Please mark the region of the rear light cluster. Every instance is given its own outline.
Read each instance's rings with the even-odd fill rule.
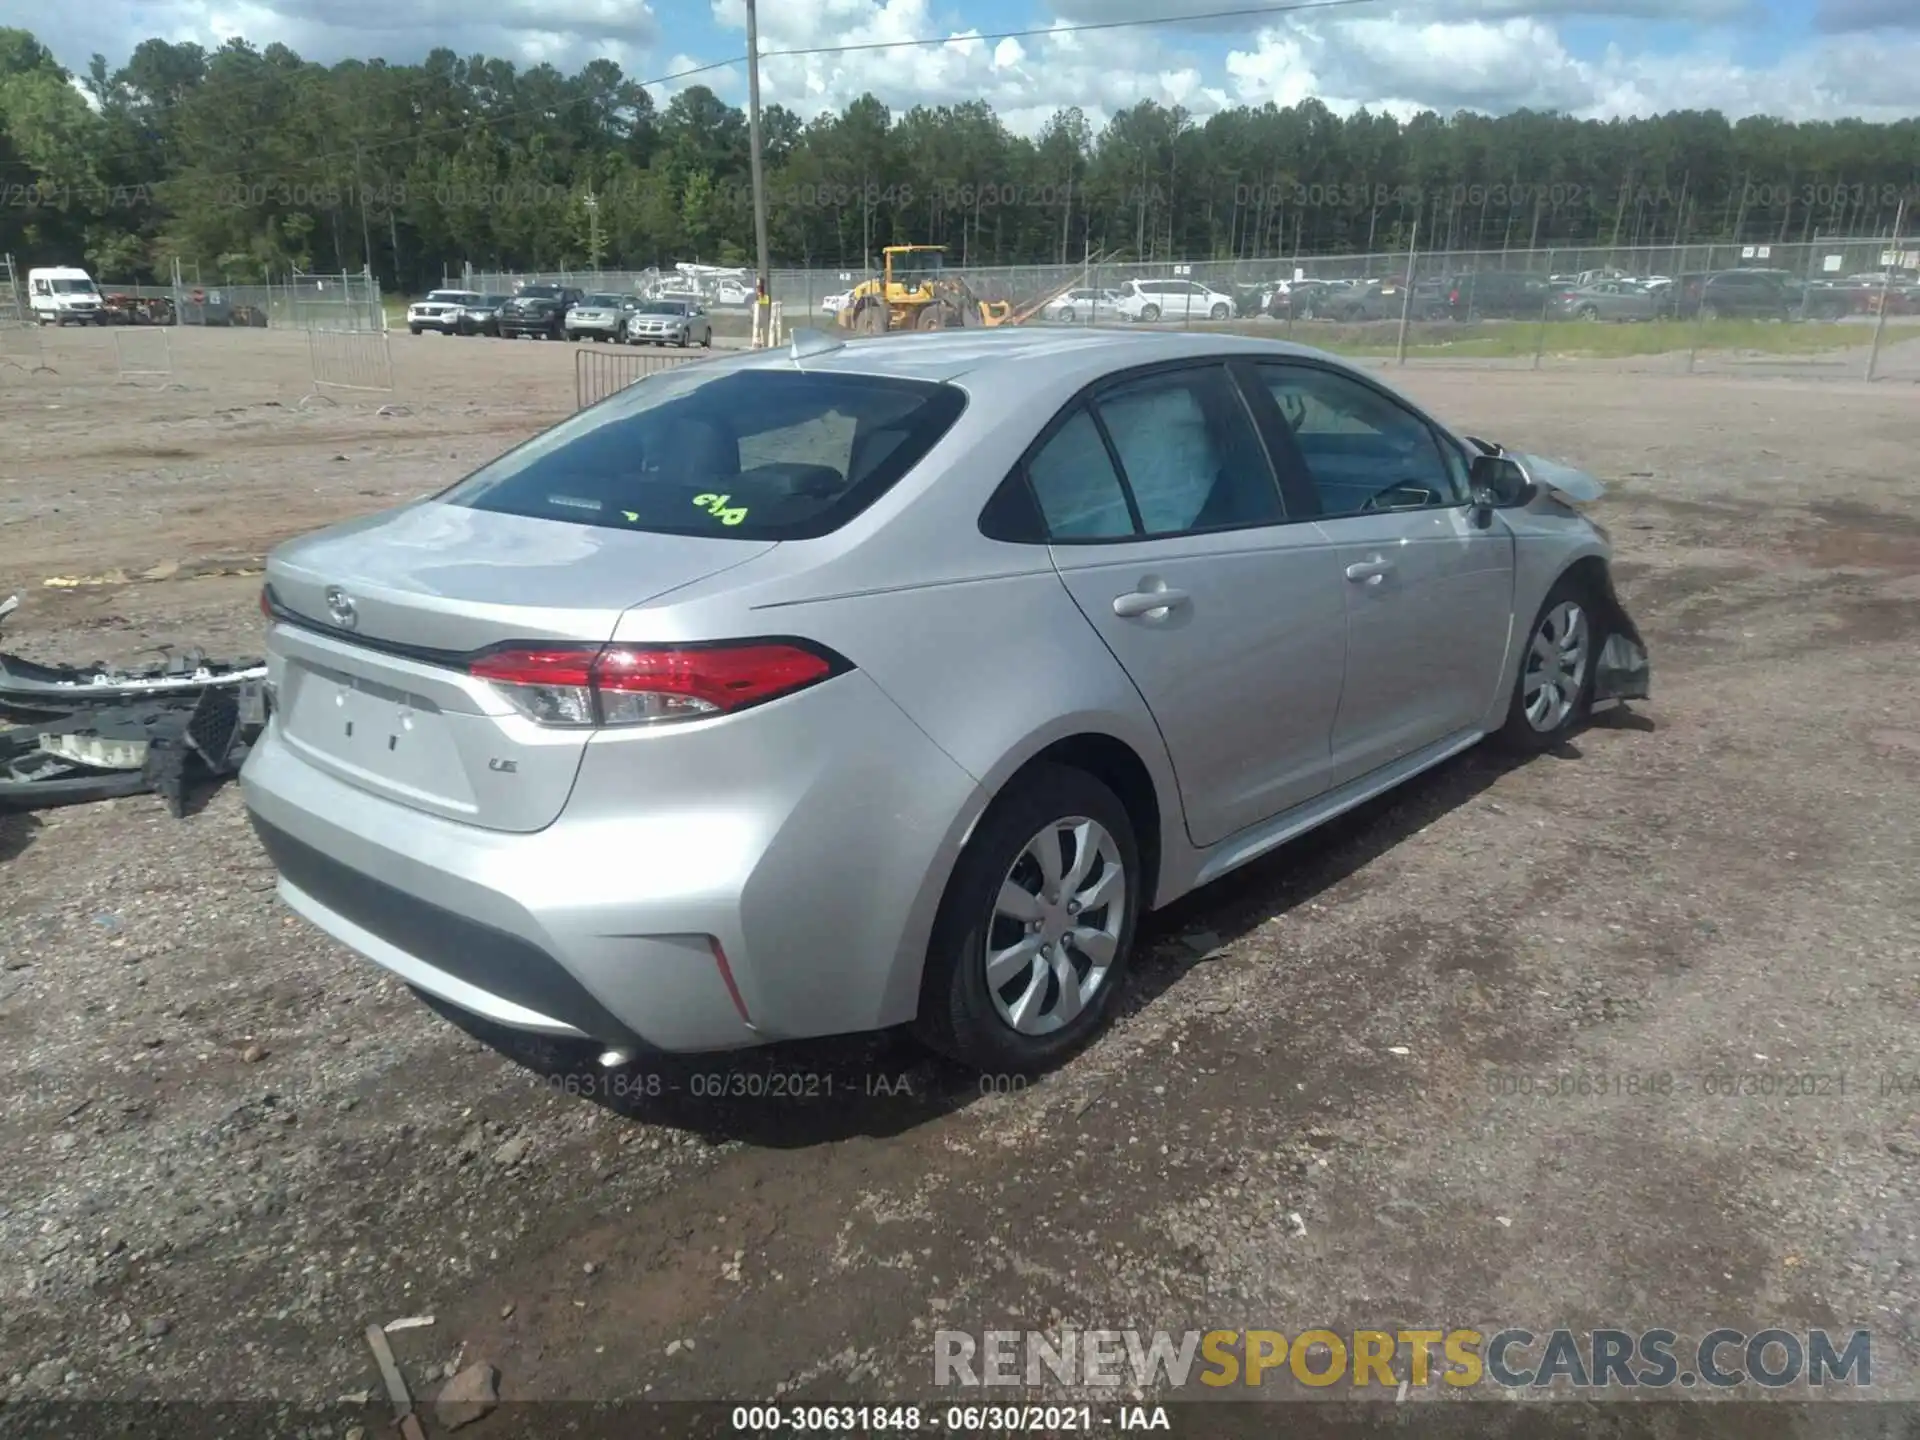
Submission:
[[[684,648],[611,645],[599,649],[523,648],[495,651],[472,662],[468,673],[487,682],[521,713],[540,724],[561,727],[614,727],[647,726],[728,714],[796,691],[838,673],[845,663],[793,641],[755,641],[735,644]]]

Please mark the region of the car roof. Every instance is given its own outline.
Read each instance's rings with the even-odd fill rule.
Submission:
[[[1098,331],[1089,333],[1003,328],[951,330],[880,336],[846,341],[840,348],[802,357],[799,366],[808,372],[877,375],[937,382],[955,381],[988,369],[1030,370],[1051,379],[1074,378],[1077,384],[1091,383],[1112,370],[1166,361],[1213,358],[1313,358],[1352,367],[1312,347],[1255,337],[1174,331]],[[713,363],[736,365],[740,368],[784,368],[794,364],[790,347],[783,346]]]

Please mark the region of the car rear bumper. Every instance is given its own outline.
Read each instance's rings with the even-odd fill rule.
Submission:
[[[787,1039],[878,1029],[912,1019],[934,913],[964,832],[984,802],[975,783],[859,671],[751,713],[690,728],[683,734],[604,734],[591,741],[566,812],[542,832],[496,832],[426,814],[360,790],[300,759],[271,722],[241,774],[248,812],[279,873],[280,897],[323,931],[423,991],[496,1023],[519,1029],[673,1052],[718,1052]],[[648,750],[672,744],[670,766]]]

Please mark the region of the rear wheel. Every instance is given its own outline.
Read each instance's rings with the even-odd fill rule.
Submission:
[[[1559,744],[1584,721],[1590,708],[1599,636],[1590,588],[1575,577],[1562,577],[1548,594],[1530,629],[1506,721],[1498,735],[1505,747],[1523,753],[1540,753]]]
[[[868,304],[861,307],[855,315],[853,327],[858,334],[872,336],[884,333],[886,327],[884,310],[877,304]]]
[[[1580,307],[1575,313],[1575,319],[1586,322],[1593,322],[1599,320],[1599,313],[1596,307],[1590,305]]]
[[[1057,319],[1061,322],[1070,324],[1075,322],[1076,316],[1076,312],[1072,306],[1067,306],[1058,312]]]
[[[990,807],[961,856],[942,902],[924,972],[916,1031],[930,1047],[983,1071],[1031,1073],[1051,1067],[1074,1053],[1108,1023],[1125,979],[1143,887],[1136,837],[1126,809],[1106,786],[1079,770],[1045,764],[1026,773]]]
[[[1141,320],[1145,323],[1155,323],[1161,318],[1161,308],[1153,304],[1147,304],[1141,311]]]

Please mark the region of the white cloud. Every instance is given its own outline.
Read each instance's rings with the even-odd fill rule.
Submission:
[[[1077,104],[1095,125],[1141,100],[1184,106],[1200,117],[1234,103],[1292,104],[1315,96],[1337,111],[1506,110],[1522,105],[1601,117],[1713,106],[1734,114],[1885,119],[1920,113],[1920,5],[1914,0],[1820,0],[1821,33],[1768,66],[1739,60],[1732,41],[1757,34],[1751,19],[1762,0],[1385,0],[1379,5],[1151,27],[1069,31],[994,41],[953,25],[945,0],[784,0],[761,7],[761,46],[766,53],[868,44],[895,48],[765,56],[762,97],[812,116],[871,91],[895,110],[984,99],[1016,131],[1034,134],[1058,108]],[[77,71],[96,50],[117,64],[147,35],[212,45],[238,33],[261,47],[278,40],[323,63],[373,53],[404,63],[440,47],[574,69],[596,57],[610,58],[637,80],[665,75],[744,47],[744,0],[709,0],[721,39],[664,23],[647,0],[94,0],[53,9],[32,0],[0,0],[0,22],[32,29]],[[1043,0],[1062,25],[1231,8],[1235,0]],[[1620,41],[1604,54],[1574,54],[1557,22],[1575,15],[1618,19]],[[745,101],[744,72],[730,66],[660,86],[661,99],[690,83],[705,84],[735,104]],[[1690,21],[1701,27],[1684,47],[1650,46],[1636,20]],[[897,46],[936,35],[953,44]]]

